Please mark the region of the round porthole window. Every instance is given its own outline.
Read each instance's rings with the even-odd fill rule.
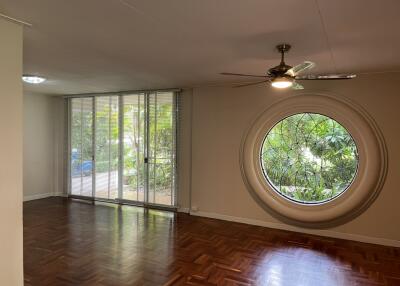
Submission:
[[[265,178],[278,193],[288,199],[303,204],[313,204],[324,203],[336,198],[348,189],[355,177],[358,165],[358,153],[356,145],[350,133],[339,123],[333,119],[322,114],[310,113],[299,113],[287,117],[278,122],[265,136],[260,153],[260,161]]]
[[[364,109],[347,99],[336,96],[317,94],[298,94],[274,103],[263,112],[252,122],[243,139],[240,152],[240,162],[243,179],[248,189],[259,204],[277,218],[293,224],[308,227],[327,227],[343,223],[362,213],[376,198],[384,183],[387,171],[387,153],[383,137],[375,122]]]

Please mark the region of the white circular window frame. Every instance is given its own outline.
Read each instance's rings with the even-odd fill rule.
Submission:
[[[374,200],[383,186],[387,171],[387,152],[384,139],[376,123],[366,111],[356,104],[344,98],[326,94],[296,94],[274,104],[264,111],[251,125],[247,131],[242,142],[240,153],[240,162],[242,175],[246,185],[251,192],[256,195],[257,201],[274,215],[292,224],[308,227],[326,227],[343,223],[362,213]],[[260,160],[260,154],[265,136],[280,121],[287,117],[299,113],[318,113],[332,118],[348,130],[357,146],[359,159],[357,173],[351,185],[342,193],[332,200],[318,204],[302,204],[289,199],[278,193],[264,176]]]

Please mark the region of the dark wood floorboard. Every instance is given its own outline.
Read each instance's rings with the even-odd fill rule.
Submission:
[[[148,210],[138,207],[98,204],[94,205],[62,198],[51,198],[24,203],[24,252],[25,286],[45,286],[90,285],[102,286],[135,285],[275,285],[279,286],[306,285],[328,286],[333,285],[400,285],[400,249],[314,236],[186,215],[162,211]]]

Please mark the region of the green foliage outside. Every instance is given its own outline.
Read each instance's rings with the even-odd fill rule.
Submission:
[[[95,118],[96,122],[95,125],[96,129],[95,133],[96,159],[96,172],[100,173],[104,172],[108,172],[108,170],[115,171],[118,169],[118,138],[119,134],[118,125],[118,100],[115,96],[111,98],[111,105],[108,97],[102,98],[96,101],[96,114]]]
[[[93,152],[92,147],[92,106],[91,108],[92,99],[88,98],[78,98],[71,100],[71,107],[72,111],[71,116],[71,147],[72,155],[75,151],[77,153],[77,157],[75,159],[74,155],[71,159],[71,170],[77,170],[82,162],[87,161],[91,161]]]
[[[319,114],[307,113],[302,113],[288,117],[277,124],[272,128],[266,137],[262,148],[261,161],[265,175],[279,193],[289,198],[302,203],[320,203],[335,197],[344,191],[351,183],[357,171],[358,161],[357,148],[351,136],[346,129],[337,122],[328,117]]]
[[[149,147],[150,153],[150,157],[152,159],[149,172],[150,180],[149,178],[150,189],[171,192],[173,176],[174,146],[174,141],[175,133],[173,122],[173,105],[171,101],[166,103],[159,103],[156,110],[151,104],[150,113]]]
[[[149,185],[150,190],[167,191],[171,190],[173,176],[174,146],[173,106],[171,102],[157,103],[157,109],[154,104],[150,104],[149,115]],[[144,104],[124,105],[124,176],[126,180],[132,188],[143,188],[145,181],[145,171],[144,156],[145,140],[144,123],[145,113]]]

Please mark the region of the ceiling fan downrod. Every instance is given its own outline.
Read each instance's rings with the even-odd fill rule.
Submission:
[[[284,54],[290,50],[291,49],[291,45],[287,44],[283,43],[285,44],[280,44],[276,46],[277,50],[281,53],[281,63],[279,64],[284,65],[285,65],[284,58]]]

